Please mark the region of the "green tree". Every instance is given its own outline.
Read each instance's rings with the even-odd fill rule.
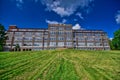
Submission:
[[[120,29],[114,32],[114,37],[112,41],[113,49],[120,50]]]
[[[16,44],[15,49],[15,51],[19,51],[20,49],[20,48],[19,44]]]
[[[113,51],[114,47],[112,43],[112,40],[109,40],[110,49],[112,49]]]
[[[6,35],[4,26],[1,24],[0,25],[0,51],[3,51],[3,46],[5,45],[5,41],[7,37],[4,35]]]

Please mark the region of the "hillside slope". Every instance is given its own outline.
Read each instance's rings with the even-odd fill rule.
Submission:
[[[120,80],[120,51],[89,51],[71,50],[61,50],[63,51],[57,50],[50,50],[46,51],[40,51],[22,52],[0,52],[0,80]]]

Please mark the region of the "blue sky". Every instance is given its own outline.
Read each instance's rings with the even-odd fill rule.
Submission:
[[[48,27],[48,23],[52,24],[53,23],[60,23],[71,24],[73,25],[73,29],[80,29],[78,28],[84,29],[88,29],[103,30],[108,33],[109,38],[112,38],[113,36],[113,32],[114,32],[118,29],[120,29],[120,0],[0,0],[0,23],[4,25],[7,30],[8,28],[8,26],[11,25],[16,25],[20,28],[46,28]]]

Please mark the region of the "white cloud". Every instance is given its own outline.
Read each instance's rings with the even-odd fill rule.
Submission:
[[[55,21],[46,20],[46,23],[51,24],[59,24],[59,22]]]
[[[68,20],[64,19],[63,18],[62,23],[66,23],[67,21]]]
[[[63,24],[67,22],[67,20],[65,19],[62,20],[62,22],[55,21],[51,21],[46,19],[46,23],[51,24]]]
[[[113,40],[113,38],[108,38],[111,40]]]
[[[87,9],[91,6],[89,4],[95,0],[68,0],[70,1],[66,0],[41,0],[42,4],[46,6],[46,10],[51,11],[53,11],[62,17],[64,16],[68,16],[72,15],[80,6],[80,9],[87,10],[89,10]]]
[[[62,7],[56,7],[58,8],[54,8],[53,11],[60,15],[62,16],[60,17],[66,16],[70,16],[68,15],[72,14],[72,12],[68,10],[64,10],[66,9]]]
[[[81,26],[79,24],[75,24],[72,28],[72,29],[77,30],[77,29],[81,29]]]
[[[120,10],[119,10],[116,15],[115,17],[117,24],[120,24]]]
[[[91,3],[95,0],[29,0],[34,2],[36,2],[34,3],[40,2],[47,7],[46,8],[45,10],[50,11],[52,11],[56,13],[62,17],[66,16],[70,16],[70,15],[74,14],[74,13],[79,7],[81,9],[80,13],[82,13],[82,11],[85,11],[87,13],[89,10],[91,6],[90,7],[90,3]],[[16,5],[18,8],[22,8],[23,4],[25,0],[14,0],[16,1]],[[81,19],[84,17],[80,16]]]
[[[76,13],[77,14],[75,15],[80,17],[80,19],[84,19],[84,16],[83,18],[82,13],[78,13],[80,12]]]

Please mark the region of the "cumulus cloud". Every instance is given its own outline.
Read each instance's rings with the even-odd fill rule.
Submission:
[[[63,24],[67,22],[67,20],[65,19],[62,20],[62,22],[55,21],[51,21],[46,19],[46,23],[51,24]]]
[[[72,27],[72,29],[77,30],[78,29],[82,29],[80,25],[78,23],[76,24]]]
[[[79,16],[80,19],[84,19],[84,16],[83,18],[82,13],[78,13],[80,12],[76,13],[76,16]]]
[[[51,11],[53,11],[62,17],[64,16],[68,16],[72,15],[80,6],[80,8],[86,10],[84,9],[88,10],[87,7],[88,9],[90,5],[89,4],[95,0],[68,0],[70,1],[66,0],[41,0],[42,4],[46,6],[46,10]]]
[[[59,24],[59,22],[55,21],[46,20],[46,23],[51,24]]]
[[[79,7],[81,10],[81,12],[80,13],[83,11],[85,11],[87,13],[89,10],[91,6],[89,5],[95,0],[29,0],[34,2],[36,2],[34,3],[40,2],[47,7],[46,8],[45,10],[48,11],[52,11],[61,16],[61,17],[68,16],[69,16],[75,13],[75,12]],[[16,5],[18,8],[22,8],[23,4],[25,0],[14,0],[16,1]],[[81,19],[83,18],[81,14],[77,14]]]
[[[64,9],[66,8],[60,7],[56,7],[58,8],[55,8],[52,10],[63,17],[64,16],[69,16],[71,12],[66,10]]]
[[[120,10],[119,10],[116,15],[115,17],[117,24],[120,24]]]

